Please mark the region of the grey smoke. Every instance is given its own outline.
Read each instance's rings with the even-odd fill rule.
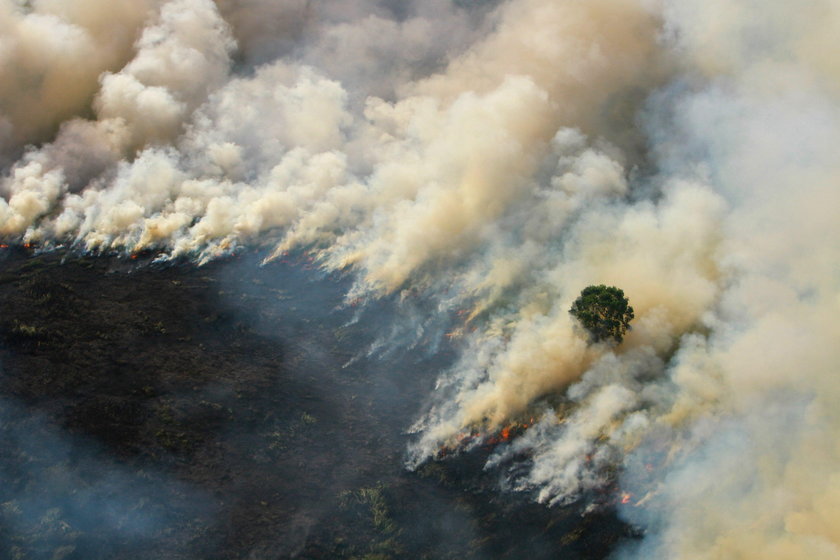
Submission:
[[[299,248],[312,250],[320,267],[354,273],[348,302],[416,291],[462,322],[449,332],[461,350],[456,364],[440,378],[425,414],[417,419],[408,464],[418,465],[467,432],[491,433],[525,415],[540,418],[522,437],[534,466],[514,483],[548,503],[564,503],[599,485],[606,465],[622,471],[620,485],[637,488],[626,511],[650,527],[640,557],[835,557],[838,552],[836,371],[840,282],[837,237],[840,66],[834,54],[840,19],[831,0],[795,6],[787,2],[669,0],[450,2],[296,2],[180,0],[138,3],[34,2],[27,8],[6,0],[0,3],[4,48],[0,50],[0,234],[7,238],[93,250],[154,250],[204,261],[248,245],[263,246],[268,259]],[[637,312],[632,331],[620,347],[588,346],[566,310],[582,288],[596,282],[622,287]],[[119,34],[102,34],[102,21],[119,22]],[[736,462],[752,482],[725,473]],[[775,418],[802,418],[801,423],[777,423]]]

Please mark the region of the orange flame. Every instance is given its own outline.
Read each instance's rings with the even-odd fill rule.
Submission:
[[[438,452],[438,457],[444,457],[457,450],[476,440],[485,446],[489,447],[497,445],[503,442],[508,442],[520,435],[528,428],[535,423],[535,419],[531,418],[529,422],[513,422],[493,434],[483,433],[476,431],[461,432],[455,435],[449,443],[445,443],[440,446]]]
[[[624,505],[628,504],[631,501],[632,495],[631,493],[624,492],[626,493],[623,493],[621,498],[620,503]]]
[[[454,339],[463,336],[463,329],[461,328],[456,328],[451,331],[445,334],[446,337],[450,339]]]

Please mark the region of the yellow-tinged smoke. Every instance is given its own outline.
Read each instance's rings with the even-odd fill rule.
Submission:
[[[647,558],[832,558],[840,556],[840,450],[838,313],[840,309],[840,159],[840,66],[834,53],[840,30],[840,8],[831,0],[809,2],[694,0],[513,0],[489,2],[346,0],[333,3],[202,0],[110,2],[87,0],[0,2],[0,234],[7,238],[127,251],[150,248],[204,260],[250,242],[282,251],[311,248],[325,267],[356,272],[352,298],[423,289],[446,312],[463,309],[466,332],[459,362],[440,381],[410,450],[410,464],[420,463],[465,432],[496,429],[525,413],[539,420],[490,461],[496,466],[523,450],[534,459],[530,472],[512,482],[549,503],[563,503],[622,467],[622,481],[645,495],[626,511],[648,527],[648,537],[626,555]],[[584,286],[603,283],[621,287],[637,312],[631,329],[621,346],[589,345],[567,309]]]
[[[152,0],[119,0],[107,3],[94,0],[78,0],[70,2],[42,0],[26,4],[5,0],[0,5],[0,121],[0,147],[3,159],[13,157],[24,144],[49,140],[61,123],[73,117],[89,114],[91,101],[99,86],[99,79],[103,72],[119,69],[132,55],[132,47],[152,11],[161,2]]]

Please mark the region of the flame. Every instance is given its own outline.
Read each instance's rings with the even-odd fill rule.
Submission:
[[[442,458],[463,448],[472,442],[476,442],[486,447],[492,447],[501,443],[510,441],[523,433],[528,428],[535,424],[535,420],[532,416],[527,422],[512,422],[495,433],[484,433],[474,429],[470,431],[458,433],[449,441],[440,445],[438,449],[437,457]]]
[[[446,338],[453,339],[462,337],[464,334],[463,328],[459,327],[445,334]]]
[[[513,422],[501,429],[496,436],[488,438],[487,443],[490,445],[494,445],[503,442],[507,442],[520,435],[531,426],[535,423],[532,417],[529,422]]]
[[[447,442],[440,445],[438,450],[437,457],[442,458],[450,454],[459,450],[481,434],[474,432],[460,432],[454,436],[454,442]]]
[[[626,492],[622,494],[620,502],[620,503],[624,505],[630,503],[632,497],[631,493]]]

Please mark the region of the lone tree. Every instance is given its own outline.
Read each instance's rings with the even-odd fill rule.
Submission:
[[[598,342],[613,339],[620,344],[624,335],[629,328],[629,323],[634,317],[634,311],[622,290],[615,287],[608,287],[604,285],[586,287],[572,305],[570,312],[589,332],[593,342]]]

